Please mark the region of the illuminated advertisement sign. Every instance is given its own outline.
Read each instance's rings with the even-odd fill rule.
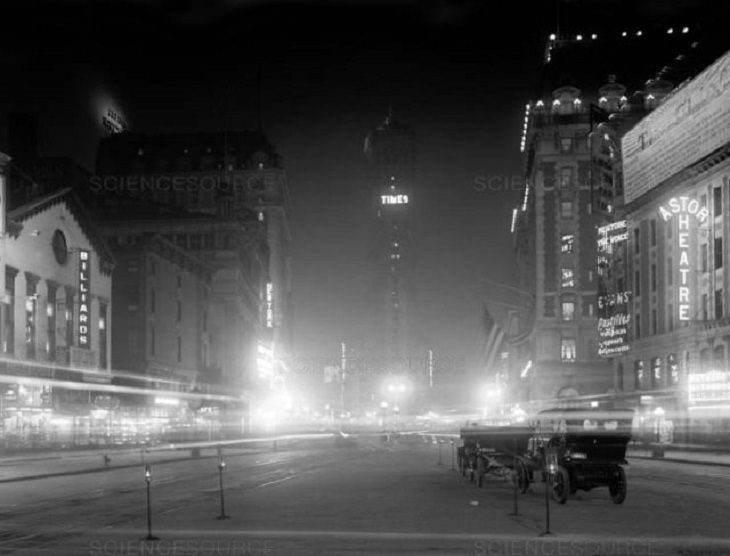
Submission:
[[[730,401],[730,373],[726,371],[711,371],[703,373],[690,373],[688,376],[688,390],[690,403],[703,402],[716,402],[721,401],[726,402]]]
[[[598,349],[599,356],[609,357],[629,350],[628,335],[628,330],[632,317],[628,314],[631,292],[624,292],[610,293],[598,296],[598,306],[599,310],[598,329],[599,342]]]
[[[391,194],[387,195],[381,195],[381,205],[403,205],[408,204],[409,200],[408,195],[404,194]]]
[[[614,245],[628,240],[628,228],[626,220],[621,220],[598,228],[598,239],[597,241],[599,253],[612,253]]]
[[[603,357],[611,357],[629,351],[629,326],[631,322],[630,307],[631,291],[616,291],[614,284],[608,282],[608,269],[614,266],[615,262],[612,257],[620,249],[626,249],[628,237],[628,225],[626,219],[603,225],[597,229],[598,272],[599,292],[597,297],[598,335],[598,356]]]
[[[676,173],[713,152],[730,141],[730,53],[726,53],[686,85],[677,89],[661,104],[623,136],[622,143],[625,202],[629,203],[646,193]]]
[[[79,273],[78,277],[79,291],[78,340],[79,347],[89,349],[90,347],[90,305],[91,301],[90,294],[90,254],[88,250],[79,250]]]
[[[267,328],[273,328],[274,321],[273,312],[273,285],[270,281],[266,285],[266,324]]]
[[[678,228],[677,241],[680,257],[678,267],[680,278],[678,292],[678,320],[686,321],[690,320],[690,290],[689,275],[691,266],[688,252],[690,244],[690,218],[692,214],[701,225],[708,217],[708,211],[706,207],[701,207],[699,202],[686,196],[669,199],[667,204],[658,207],[658,211],[664,222],[669,222],[675,214],[678,219]]]

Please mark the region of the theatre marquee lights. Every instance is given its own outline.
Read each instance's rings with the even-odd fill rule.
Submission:
[[[703,224],[710,214],[706,207],[702,207],[698,201],[687,196],[680,196],[669,200],[666,204],[658,206],[658,211],[664,222],[668,222],[677,214],[678,224],[677,244],[680,256],[678,268],[680,279],[678,291],[678,319],[682,321],[690,321],[690,284],[689,275],[691,268],[689,255],[690,241],[690,216],[694,216],[699,224]]]

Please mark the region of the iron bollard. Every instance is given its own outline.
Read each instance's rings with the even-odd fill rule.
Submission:
[[[440,439],[437,440],[438,446],[438,461],[437,465],[441,466],[443,465],[442,460],[442,445],[443,441]]]
[[[225,510],[224,498],[223,477],[223,472],[226,466],[225,460],[223,459],[222,448],[218,447],[219,464],[218,462],[219,476],[220,499],[221,505],[221,512],[217,519],[227,519],[231,516],[226,515]]]
[[[152,534],[152,528],[151,505],[151,478],[152,474],[150,465],[145,465],[145,476],[147,496],[147,516],[148,534],[145,540],[158,540],[160,539]]]

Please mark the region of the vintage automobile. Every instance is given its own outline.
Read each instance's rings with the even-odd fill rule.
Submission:
[[[631,428],[634,415],[633,411],[601,408],[571,408],[545,410],[536,415],[535,435],[530,444],[532,469],[546,469],[554,500],[561,504],[566,502],[569,495],[581,490],[588,491],[597,487],[607,486],[612,500],[617,504],[623,503],[627,493],[627,481],[623,465],[628,465],[625,458],[627,445],[631,438]]]

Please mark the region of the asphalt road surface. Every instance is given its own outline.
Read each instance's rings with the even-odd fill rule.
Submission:
[[[225,519],[218,519],[222,514],[217,458],[195,458],[153,465],[150,485],[152,540],[147,540],[146,488],[143,467],[112,469],[102,472],[0,484],[0,554],[131,556],[154,554],[184,556],[433,554],[539,556],[697,556],[730,554],[730,468],[633,459],[627,468],[628,495],[624,505],[613,505],[605,488],[575,494],[563,507],[551,502],[549,535],[543,483],[534,483],[526,494],[517,496],[517,516],[512,483],[504,477],[490,476],[479,489],[452,470],[451,445],[443,444],[440,466],[437,446],[419,441],[382,443],[377,437],[337,445],[331,440],[282,447],[276,452],[269,447],[226,454],[223,474]]]

